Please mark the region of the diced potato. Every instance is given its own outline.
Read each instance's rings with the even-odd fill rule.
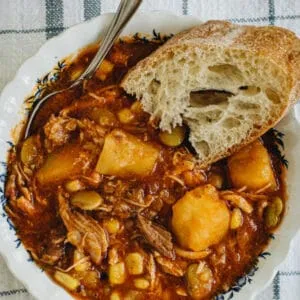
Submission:
[[[60,272],[61,271],[56,271],[54,274],[54,279],[60,284],[66,288],[70,291],[74,291],[80,286],[80,282],[78,280],[66,273]]]
[[[36,176],[40,184],[44,185],[53,183],[69,179],[71,176],[75,176],[83,173],[83,166],[87,166],[90,160],[88,153],[83,150],[79,145],[70,144],[57,151],[50,154],[40,169],[37,171]]]
[[[117,219],[113,218],[108,218],[110,219],[105,219],[103,223],[103,227],[104,226],[108,233],[112,234],[116,234],[120,229],[120,223]]]
[[[151,174],[159,154],[159,149],[148,143],[144,142],[132,135],[118,129],[116,129],[106,135],[103,149],[101,153],[95,170],[101,174],[118,176],[123,177],[127,177],[132,175],[145,176]]]
[[[150,284],[149,281],[143,278],[136,278],[138,279],[134,279],[134,286],[139,289],[146,289],[148,288]]]
[[[227,232],[230,224],[230,213],[224,201],[220,200],[217,190],[210,184],[202,186],[188,192],[179,200],[173,205],[172,227],[175,235],[178,241],[182,247],[196,251],[200,251],[220,242]]]
[[[135,119],[135,115],[130,109],[126,108],[123,109],[118,112],[118,117],[120,122],[124,124],[128,124],[132,123]]]
[[[162,131],[159,133],[159,137],[162,143],[168,146],[172,147],[176,147],[180,145],[184,140],[186,131],[184,127],[176,126],[178,127],[173,128],[171,132],[170,133],[166,131]]]
[[[139,275],[143,273],[143,257],[140,253],[136,252],[134,252],[128,254],[125,260],[126,267],[129,274],[134,275]]]
[[[199,264],[195,264],[189,265],[189,266],[186,273],[187,287],[188,293],[191,297],[197,299],[201,299],[205,298],[210,294],[212,287],[213,281],[214,281],[212,272],[208,266],[205,263],[201,262]]]
[[[251,144],[246,146],[236,153],[231,156],[228,160],[228,164],[229,172],[232,183],[235,188],[240,188],[246,186],[250,190],[257,190],[262,188],[270,184],[268,191],[274,191],[277,187],[276,181],[274,175],[271,163],[270,158],[266,149],[260,140],[257,140]]]
[[[123,262],[119,262],[119,263],[112,265],[109,266],[108,273],[109,280],[110,284],[115,285],[124,283],[126,278],[125,265]]]
[[[98,207],[103,203],[103,199],[97,192],[93,191],[80,191],[72,195],[71,200],[72,205],[75,206],[76,206],[84,210],[93,210]]]
[[[29,165],[33,162],[35,158],[38,154],[37,141],[37,137],[35,136],[31,136],[25,140],[22,146],[20,156],[21,154],[21,160],[25,165]]]

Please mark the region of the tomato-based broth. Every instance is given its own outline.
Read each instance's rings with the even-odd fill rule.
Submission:
[[[123,91],[119,84],[129,69],[160,46],[162,41],[147,41],[143,39],[129,39],[116,43],[93,77],[80,88],[56,96],[43,107],[35,120],[31,136],[24,141],[20,141],[10,152],[8,162],[8,175],[6,184],[7,210],[16,227],[20,239],[35,261],[59,284],[72,294],[77,299],[210,299],[217,294],[229,290],[236,280],[250,271],[258,256],[264,250],[274,230],[281,221],[285,204],[284,167],[278,149],[276,132],[270,131],[261,138],[227,158],[213,164],[207,168],[201,168],[196,155],[188,141],[189,130],[185,125],[173,129],[171,133],[159,131],[158,120],[154,120],[144,111],[140,102]],[[81,52],[74,60],[63,69],[57,82],[53,83],[49,90],[66,87],[81,74],[95,53],[97,47],[89,47]]]

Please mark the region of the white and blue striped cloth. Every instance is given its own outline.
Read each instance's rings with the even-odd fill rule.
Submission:
[[[119,1],[115,0],[0,0],[0,90],[12,79],[16,71],[25,59],[33,55],[46,40],[58,34],[70,26],[79,23],[103,13],[115,11]],[[151,0],[144,0],[141,9],[145,11],[156,10],[167,10],[177,14],[190,14],[198,16],[203,20],[214,19],[226,19],[236,23],[266,25],[273,24],[289,28],[300,35],[300,0]],[[295,300],[300,299],[300,235],[297,236],[288,257],[270,286],[258,296],[256,300]],[[20,299],[33,299],[23,286],[10,273],[0,256],[0,298],[13,300]]]

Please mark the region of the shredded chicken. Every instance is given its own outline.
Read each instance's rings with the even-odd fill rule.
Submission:
[[[94,107],[103,107],[103,106],[105,103],[105,98],[101,97],[99,98],[101,99],[95,99],[94,97],[90,99],[86,99],[83,101],[77,101],[73,104],[63,109],[60,113],[61,116],[64,117],[72,116],[72,113],[78,112],[80,110],[89,109],[87,108]]]
[[[88,253],[92,261],[96,264],[100,264],[103,258],[106,256],[109,243],[108,236],[105,230],[101,227],[97,221],[90,217],[82,214],[76,211],[72,211],[67,201],[63,195],[61,190],[58,194],[59,208],[59,212],[62,219],[68,231],[68,240],[76,247],[78,251]],[[76,238],[69,238],[69,235],[76,236]]]
[[[41,209],[47,205],[47,201],[37,192],[36,188],[35,181],[30,179],[27,174],[25,174],[19,164],[15,164],[13,168],[12,174],[10,174],[6,188],[6,197],[10,198],[11,204],[14,208],[21,211],[30,217],[34,217],[36,214],[41,212]],[[19,190],[19,194],[16,193],[17,190]],[[29,182],[31,185],[28,186]]]
[[[156,254],[155,257],[155,259],[156,261],[164,272],[170,274],[174,276],[179,277],[183,276],[185,272],[185,269],[178,264],[177,262]]]
[[[8,178],[6,185],[5,194],[6,198],[9,198],[11,202],[13,202],[15,201],[17,197],[16,180],[16,174],[12,173]]]
[[[107,130],[103,128],[103,127],[88,119],[83,119],[77,122],[80,129],[80,139],[86,141],[92,141],[94,144],[102,146],[104,142],[104,138],[107,132]]]
[[[72,132],[76,130],[77,126],[77,120],[70,118],[65,118],[60,116],[56,117],[52,115],[49,120],[44,127],[44,132],[46,137],[45,142],[45,147],[49,153],[53,151],[55,148],[63,145],[69,141]]]
[[[194,260],[202,259],[208,256],[211,252],[211,250],[210,249],[206,249],[201,251],[190,251],[184,250],[176,246],[175,247],[175,251],[176,255],[177,255],[184,258]]]
[[[153,223],[153,222],[146,218],[141,215],[138,215],[137,220],[137,225],[138,227],[144,235],[149,243],[163,255],[169,258],[174,259],[175,257],[174,250],[174,246],[172,242],[172,237],[170,233],[165,229],[160,226]]]
[[[228,201],[235,206],[239,208],[245,212],[249,214],[252,213],[253,209],[252,205],[243,197],[237,193],[233,192],[229,190],[225,190],[219,193],[222,199]]]
[[[156,277],[156,266],[153,254],[150,254],[149,259],[147,266],[148,271],[150,276],[150,285],[151,289],[153,289],[155,285]]]

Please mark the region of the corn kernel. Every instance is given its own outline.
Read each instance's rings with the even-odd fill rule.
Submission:
[[[107,77],[107,74],[101,72],[101,74],[100,72],[97,76],[101,81],[105,81]]]
[[[115,291],[111,293],[113,294],[110,295],[110,300],[121,300],[121,298],[118,292]]]
[[[66,190],[71,193],[74,192],[76,192],[82,189],[83,187],[82,183],[77,179],[76,180],[68,181],[65,185]]]
[[[231,221],[230,225],[231,229],[236,229],[240,227],[241,225],[242,227],[243,221],[243,216],[241,210],[238,208],[234,208],[233,213],[232,211]]]
[[[99,116],[99,120],[98,121],[101,126],[113,126],[115,125],[117,121],[115,116],[111,111],[107,110],[102,110]]]
[[[148,288],[150,284],[148,280],[141,278],[137,278],[139,279],[134,279],[134,286],[139,289],[146,289]]]
[[[136,252],[128,254],[125,260],[126,267],[129,274],[134,275],[138,275],[143,273],[143,256],[139,253]]]
[[[76,69],[72,72],[70,77],[71,81],[74,81],[79,78],[79,76],[83,73],[84,69],[82,68],[78,68]]]
[[[97,272],[95,271],[87,271],[84,276],[82,280],[83,284],[88,288],[96,288],[99,282],[99,276]]]
[[[60,284],[69,290],[72,291],[76,290],[80,285],[80,282],[76,279],[68,274],[58,271],[57,270],[54,274],[54,279]]]
[[[110,73],[110,71],[111,73],[114,67],[114,64],[109,61],[105,59],[104,59],[99,68],[101,72],[102,72],[106,74]]]
[[[108,271],[108,275],[110,284],[115,285],[121,284],[125,282],[126,277],[125,268],[125,264],[122,262],[121,262],[114,265],[110,265]]]
[[[116,234],[120,229],[120,224],[118,220],[113,218],[109,218],[111,219],[105,219],[103,223],[104,226],[108,233],[112,234]]]
[[[107,60],[103,60],[103,61],[98,69],[96,70],[95,75],[96,77],[102,81],[104,81],[107,77],[108,74],[111,73],[114,67],[114,64]]]
[[[89,269],[91,265],[90,262],[86,261],[83,261],[82,263],[75,265],[74,269],[78,272],[83,272]],[[74,253],[74,262],[75,264],[79,261],[85,257],[83,253],[82,253],[77,250],[75,250]]]
[[[127,108],[125,108],[121,110],[118,113],[118,117],[120,122],[124,124],[128,124],[133,122],[135,118],[135,116],[133,112],[129,109]]]

